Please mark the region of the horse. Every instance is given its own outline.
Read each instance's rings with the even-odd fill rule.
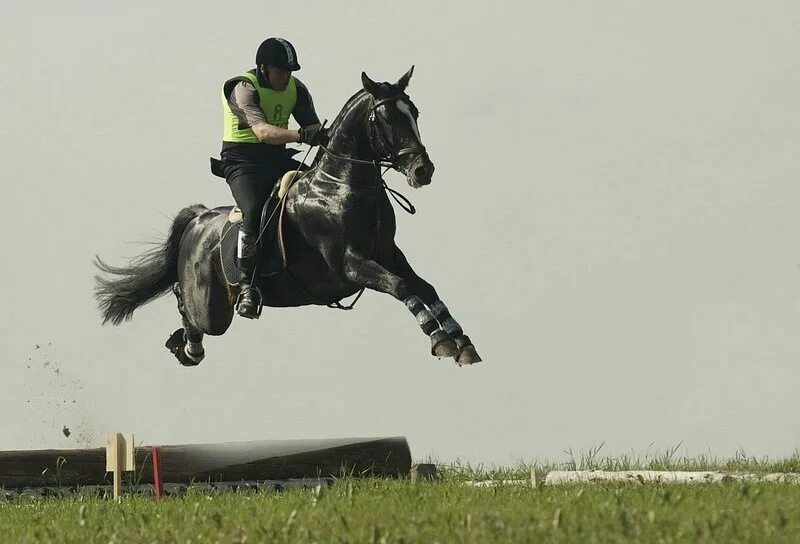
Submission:
[[[321,146],[309,168],[296,179],[282,199],[281,240],[285,249],[284,269],[279,275],[259,279],[263,306],[279,308],[312,305],[330,305],[366,289],[386,293],[403,302],[431,343],[431,355],[441,358],[452,357],[460,367],[482,361],[473,344],[432,285],[416,274],[395,242],[396,220],[380,167],[391,168],[405,175],[410,186],[416,188],[431,184],[434,166],[422,141],[418,126],[419,111],[406,92],[414,66],[395,83],[374,82],[364,71],[361,75],[362,87],[348,100],[330,127],[328,146]],[[165,241],[121,267],[111,266],[96,256],[95,294],[104,323],[118,325],[131,318],[135,308],[172,291],[177,299],[182,325],[165,344],[183,366],[196,366],[205,358],[204,335],[218,336],[224,334],[231,324],[239,288],[225,281],[220,248],[223,229],[228,225],[229,206],[211,209],[196,203],[177,212]]]

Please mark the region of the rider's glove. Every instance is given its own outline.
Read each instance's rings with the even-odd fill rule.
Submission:
[[[327,145],[329,140],[328,130],[319,126],[312,126],[308,127],[303,127],[299,129],[299,142],[307,144],[310,146]]]

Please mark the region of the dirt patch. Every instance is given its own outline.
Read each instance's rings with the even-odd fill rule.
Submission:
[[[95,447],[99,434],[91,423],[94,407],[86,393],[83,383],[67,368],[62,367],[56,356],[56,348],[51,341],[34,345],[31,353],[26,362],[25,386],[28,391],[23,420],[31,429],[37,429],[30,435],[30,442],[46,447],[58,447],[62,446],[84,448]]]

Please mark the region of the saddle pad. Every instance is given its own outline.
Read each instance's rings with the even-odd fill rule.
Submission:
[[[265,206],[262,216],[262,228],[264,228],[264,222],[268,217],[273,216],[273,220],[267,225],[261,240],[260,260],[257,269],[258,277],[265,278],[273,276],[281,271],[283,266],[280,252],[277,241],[277,228],[279,213],[272,214],[277,204],[277,199],[270,199]],[[239,221],[231,223],[229,219],[222,228],[222,234],[220,242],[220,256],[224,275],[228,284],[232,286],[238,285],[240,274],[238,264],[238,240],[240,228],[243,223]]]
[[[222,267],[227,283],[232,286],[239,285],[239,272],[237,254],[238,238],[241,222],[236,223],[226,223],[220,244],[220,248]]]

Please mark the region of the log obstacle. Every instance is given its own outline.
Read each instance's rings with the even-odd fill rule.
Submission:
[[[766,482],[796,484],[800,484],[800,473],[775,473],[763,474],[741,473],[727,473],[711,471],[608,471],[596,470],[574,471],[564,471],[554,470],[547,474],[544,481],[544,485],[551,486],[610,482],[640,484],[650,483],[663,484],[693,484],[739,482]],[[532,469],[530,479],[467,481],[465,485],[476,487],[521,486],[538,487],[535,474]]]
[[[382,437],[305,440],[265,440],[261,441],[157,446],[163,484],[174,484],[301,479],[349,476],[408,477],[411,469],[411,456],[406,437]],[[30,487],[72,487],[110,484],[109,475],[106,471],[106,448],[64,450],[29,450],[0,452],[0,487],[11,489]],[[135,484],[154,484],[153,446],[135,447]]]
[[[671,483],[686,484],[720,483],[740,481],[800,484],[800,474],[794,473],[751,474],[745,473],[726,473],[714,471],[616,471],[587,470],[583,471],[552,471],[546,475],[545,485],[551,486],[568,484],[614,482],[626,483],[654,483],[667,484]]]

